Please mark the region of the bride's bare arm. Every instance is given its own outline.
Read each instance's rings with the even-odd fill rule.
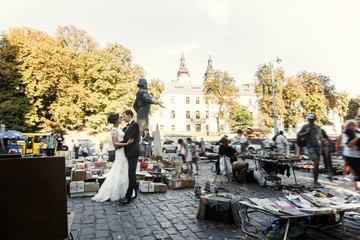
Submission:
[[[121,147],[129,145],[134,141],[134,139],[130,139],[125,143],[121,143],[116,141],[116,136],[114,136],[113,135],[112,140],[114,147]]]

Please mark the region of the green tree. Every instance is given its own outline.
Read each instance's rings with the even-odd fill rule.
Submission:
[[[17,28],[13,29],[10,29],[8,34],[4,34],[3,37],[12,45],[17,47],[18,51],[15,58],[17,70],[19,72],[20,80],[25,92],[27,92],[26,97],[29,103],[29,110],[25,116],[25,122],[26,126],[33,128],[46,120],[49,116],[49,107],[54,99],[54,93],[56,90],[57,82],[53,81],[52,76],[57,74],[56,69],[53,64],[53,55],[59,47],[53,39],[43,32],[27,28]]]
[[[340,118],[341,124],[343,127],[345,117],[348,113],[349,109],[349,95],[344,91],[342,92],[337,93],[336,98],[337,100],[335,109],[338,114],[339,118]]]
[[[138,89],[137,86],[137,79],[144,76],[144,70],[139,65],[132,63],[132,56],[130,50],[119,44],[110,44],[105,48],[95,52],[95,60],[96,64],[88,72],[92,73],[92,78],[96,79],[93,85],[93,89],[97,97],[101,102],[95,114],[91,115],[86,118],[87,126],[97,131],[101,131],[106,129],[107,117],[110,113],[116,112],[121,113],[127,109],[131,109]]]
[[[25,88],[21,81],[21,75],[17,68],[18,62],[17,64],[16,57],[20,48],[13,45],[3,36],[0,41],[0,87],[1,91],[0,98],[0,123],[5,124],[7,129],[15,129],[25,131],[28,129],[25,122],[25,116],[30,109],[30,105],[28,100],[26,94]]]
[[[6,100],[0,102],[0,112],[4,113],[3,122],[9,126],[19,127],[25,126],[34,130],[44,128],[58,128],[77,129],[85,127],[100,131],[106,128],[106,120],[109,113],[118,112],[131,108],[135,97],[137,79],[144,76],[144,71],[140,66],[133,63],[130,50],[119,44],[109,44],[106,48],[100,49],[94,39],[89,36],[85,31],[72,26],[65,26],[58,29],[56,37],[52,37],[45,33],[34,29],[26,28],[14,28],[3,34],[0,49],[0,79],[6,79],[0,83],[1,91],[9,91],[0,97]],[[13,106],[13,115],[6,114],[10,106]],[[157,89],[153,94],[158,95]]]
[[[326,125],[330,123],[329,122],[326,116],[327,109],[326,100],[324,92],[324,85],[318,81],[317,73],[311,73],[304,71],[297,74],[297,78],[300,85],[305,91],[305,95],[301,99],[300,104],[301,102],[301,107],[304,111],[304,119],[307,114],[313,113],[316,114],[318,120]]]
[[[272,85],[271,74],[271,68],[265,64],[261,64],[255,74],[255,90],[258,101],[258,104],[261,116],[264,126],[269,128],[274,127],[274,123],[273,118],[274,118],[273,103]],[[274,90],[275,94],[276,114],[278,119],[283,118],[286,111],[282,97],[282,93],[284,85],[284,71],[280,68],[274,70]]]
[[[152,99],[156,99],[157,100],[159,99],[161,94],[164,90],[164,83],[159,79],[152,79],[148,84],[149,94]],[[151,105],[152,111],[150,111],[150,116],[151,114],[151,113],[157,111],[159,107],[159,105],[155,104]]]
[[[325,102],[327,110],[327,111],[332,110],[336,107],[337,100],[336,97],[337,97],[335,85],[331,83],[331,79],[327,76],[326,76],[319,74],[317,77],[318,82],[322,84],[323,86],[323,91],[325,98],[326,101]]]
[[[203,91],[205,96],[205,101],[209,103],[213,104],[217,107],[216,120],[218,133],[220,130],[220,120],[224,120],[237,103],[234,100],[234,98],[238,92],[238,90],[235,86],[235,82],[234,78],[230,77],[228,73],[217,70],[215,73],[209,74],[205,77],[204,83],[204,87]]]
[[[230,119],[232,120],[231,128],[234,132],[235,131],[239,129],[246,129],[246,128],[254,126],[254,119],[251,113],[246,107],[242,105],[239,105],[235,107],[234,110],[231,115]]]
[[[284,124],[287,128],[291,125],[296,125],[300,122],[303,121],[304,117],[303,111],[301,105],[301,100],[302,98],[305,94],[305,90],[299,83],[298,79],[291,77],[290,77],[286,79],[286,82],[282,92],[282,98],[286,111],[284,114]]]
[[[355,119],[355,116],[356,118],[357,114],[360,114],[360,96],[356,96],[358,97],[354,97],[350,98],[348,105],[348,112],[344,118],[344,120]]]

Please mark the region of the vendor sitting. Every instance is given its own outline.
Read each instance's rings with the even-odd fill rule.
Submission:
[[[100,158],[104,159],[105,155],[106,157],[108,153],[107,149],[104,148],[104,144],[102,143],[99,144],[99,149],[97,150],[96,155],[97,156]]]
[[[235,178],[237,182],[242,182],[243,179],[246,172],[248,168],[248,163],[244,162],[241,162],[237,161],[237,156],[236,158],[237,153],[235,149],[229,146],[229,140],[226,138],[222,138],[221,140],[221,144],[219,150],[219,155],[224,155],[230,158],[230,162],[232,163],[232,167],[234,178]]]

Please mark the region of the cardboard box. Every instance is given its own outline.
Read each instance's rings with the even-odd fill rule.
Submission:
[[[73,181],[81,181],[86,180],[86,170],[84,169],[77,169],[73,171],[72,178]]]
[[[183,180],[182,183],[182,188],[194,188],[195,186],[195,180]]]
[[[172,180],[172,189],[178,189],[182,188],[183,184],[182,185],[183,180],[177,179],[176,180]]]
[[[147,174],[143,173],[136,173],[136,180],[145,180],[145,175]]]
[[[173,162],[164,162],[164,167],[167,168],[173,168],[174,167]]]
[[[84,192],[97,192],[99,189],[99,183],[93,182],[87,182],[85,183],[84,184]]]
[[[74,181],[70,182],[70,193],[77,193],[84,192],[84,181]]]
[[[101,168],[106,167],[106,162],[94,162],[94,167],[97,168]]]
[[[57,151],[56,154],[56,156],[65,157],[66,161],[67,160],[71,159],[70,155],[70,151]]]
[[[146,181],[139,181],[139,188],[140,192],[145,193],[149,192],[149,186],[150,182]]]
[[[167,185],[162,183],[153,183],[154,185],[154,192],[157,193],[165,193],[167,190]]]
[[[150,175],[145,175],[145,181],[155,182],[153,181],[155,180],[154,176]]]
[[[149,187],[148,193],[149,192],[151,193],[155,192],[155,187],[154,182],[150,182]]]

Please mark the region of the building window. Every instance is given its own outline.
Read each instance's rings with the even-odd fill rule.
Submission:
[[[196,97],[196,104],[200,104],[200,98],[198,97]]]
[[[210,128],[209,130],[209,125],[206,125],[206,131],[209,132]]]
[[[196,124],[196,130],[195,128],[196,132],[201,132],[201,124]]]
[[[186,97],[186,104],[190,104],[190,97]]]
[[[199,119],[200,117],[200,111],[196,111],[196,119]]]
[[[161,110],[159,114],[160,116],[158,117],[163,118],[164,118],[164,111]]]
[[[206,111],[206,118],[209,118],[209,111]]]
[[[171,130],[174,131],[175,131],[175,125],[171,125]]]
[[[190,119],[190,111],[186,111],[186,118],[189,119]]]
[[[220,125],[220,131],[223,132],[224,130],[224,125]]]
[[[171,111],[171,118],[175,118],[175,111]]]
[[[164,129],[164,125],[160,125],[160,131],[163,131]]]
[[[186,131],[190,131],[190,125],[186,125]]]
[[[173,96],[171,96],[171,104],[175,104],[175,97]]]

